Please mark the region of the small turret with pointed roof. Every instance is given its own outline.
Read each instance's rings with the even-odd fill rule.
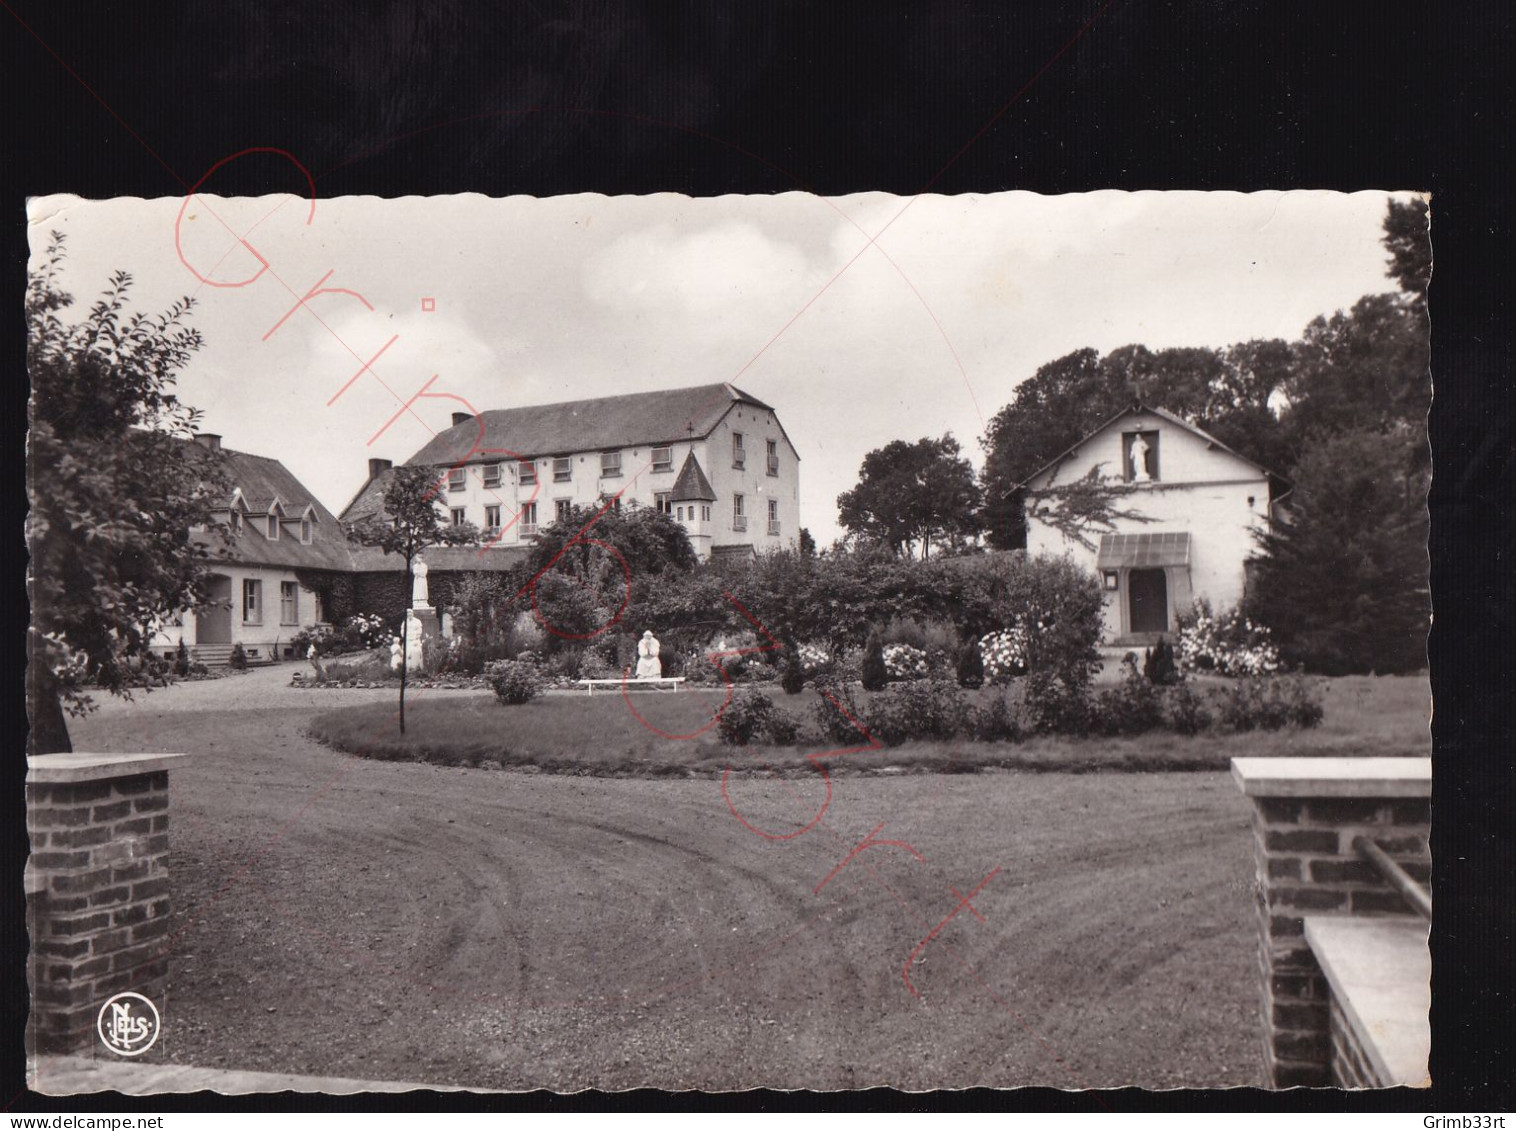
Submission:
[[[712,502],[716,499],[715,493],[699,462],[692,451],[687,456],[670,494],[671,502],[682,503],[695,501]]]

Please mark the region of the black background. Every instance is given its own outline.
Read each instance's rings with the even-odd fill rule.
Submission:
[[[1431,1093],[1103,1093],[1100,1099],[1046,1090],[918,1096],[879,1092],[824,1097],[762,1093],[704,1098],[704,1106],[1050,1110],[1154,1109],[1509,1110],[1512,1069],[1512,757],[1512,510],[1509,306],[1511,88],[1498,63],[1516,56],[1507,5],[1187,0],[807,3],[397,0],[381,3],[0,0],[8,211],[6,289],[13,571],[9,597],[12,789],[3,790],[6,873],[0,958],[6,983],[0,1104],[27,1111],[121,1110],[121,1098],[46,1099],[22,1093],[25,937],[18,877],[26,846],[21,798],[22,736],[24,349],[19,315],[26,255],[23,198],[36,194],[177,196],[220,159],[254,145],[288,149],[316,176],[319,195],[440,193],[847,192],[1083,191],[1104,188],[1413,188],[1434,194],[1432,579],[1436,621],[1430,642],[1435,700],[1433,1052]],[[448,1106],[448,1098],[200,1098],[133,1101],[144,1108]],[[282,162],[256,158],[228,165],[213,187],[222,194],[299,191]],[[533,1095],[498,1106],[588,1108],[597,1099]]]

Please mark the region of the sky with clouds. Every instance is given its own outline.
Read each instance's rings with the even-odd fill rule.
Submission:
[[[192,319],[207,341],[180,378],[180,394],[232,448],[280,458],[328,507],[339,511],[362,484],[369,456],[406,460],[461,407],[451,399],[424,400],[384,427],[435,373],[430,391],[459,397],[478,410],[727,380],[774,406],[801,455],[801,518],[824,546],[837,536],[835,496],[852,486],[865,453],[889,441],[953,432],[978,468],[986,422],[1042,364],[1077,348],[1220,346],[1256,337],[1296,337],[1312,318],[1350,306],[1360,295],[1393,289],[1379,239],[1388,193],[1100,193],[1057,197],[1022,193],[904,198],[884,194],[737,196],[337,198],[266,197],[88,201],[59,195],[28,201],[33,262],[55,229],[68,237],[64,281],[81,313],[117,268],[133,274],[132,306],[155,313],[185,294],[198,299]],[[279,322],[326,273],[326,293]],[[371,368],[347,383],[386,344]]]

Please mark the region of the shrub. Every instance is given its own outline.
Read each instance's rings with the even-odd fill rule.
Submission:
[[[1166,686],[1178,683],[1181,677],[1176,661],[1173,647],[1161,634],[1155,645],[1145,653],[1143,671],[1146,678],[1155,685]]]
[[[881,653],[886,673],[891,681],[917,680],[927,678],[930,673],[930,666],[926,652],[906,644],[889,644],[882,648]]]
[[[173,665],[174,674],[182,678],[188,676],[190,667],[190,655],[185,642],[181,639],[176,650]]]
[[[580,654],[578,678],[591,679],[602,679],[611,677],[611,666],[601,651],[596,648],[586,648]]]
[[[985,677],[984,667],[980,647],[977,642],[971,642],[963,647],[959,655],[957,667],[957,679],[960,686],[970,689],[978,689],[983,685]]]
[[[1074,735],[1087,735],[1091,724],[1091,708],[1085,684],[1071,684],[1057,674],[1043,670],[1033,670],[1027,677],[1023,702],[1023,707],[1029,728],[1038,733]]]
[[[1279,671],[1280,663],[1268,629],[1243,616],[1240,610],[1234,608],[1218,615],[1213,614],[1207,601],[1198,599],[1190,613],[1181,616],[1177,651],[1180,665],[1187,671],[1209,671],[1228,676],[1257,676]]]
[[[229,658],[228,665],[233,671],[246,671],[248,667],[248,658],[242,642],[233,645]]]
[[[1164,719],[1166,726],[1177,734],[1191,736],[1208,729],[1214,721],[1212,714],[1206,705],[1205,698],[1189,685],[1181,683],[1170,688],[1164,695],[1163,704]]]
[[[918,680],[897,685],[887,693],[873,697],[864,708],[863,722],[872,737],[887,746],[895,746],[912,739],[945,739],[970,730],[972,723],[972,711],[962,692],[954,684],[944,681]]]
[[[515,661],[504,660],[491,662],[485,670],[485,676],[501,704],[516,705],[527,703],[538,695],[541,689],[541,680],[536,665]]]
[[[1302,728],[1310,728],[1319,725],[1324,716],[1324,705],[1318,688],[1302,678],[1296,677],[1276,682],[1274,690],[1283,705],[1290,724]]]
[[[864,739],[859,727],[861,712],[853,695],[850,684],[834,680],[817,680],[818,701],[814,708],[814,717],[819,729],[826,740],[839,745],[854,746]]]
[[[1021,651],[1013,660],[1027,671],[1041,670],[1058,676],[1066,686],[1085,687],[1098,667],[1097,645],[1103,625],[1103,595],[1097,578],[1067,558],[1010,556],[996,559],[972,570],[966,579],[978,593],[964,595],[976,607],[987,607],[1002,630],[1022,630],[1012,641]],[[968,623],[981,624],[981,613],[975,612]],[[991,663],[985,656],[986,676],[991,679]]]
[[[974,714],[972,720],[972,733],[975,738],[984,742],[1015,741],[1022,737],[1023,727],[1017,712],[1005,696],[996,694],[986,706],[980,707]]]
[[[720,741],[727,745],[746,745],[765,742],[775,745],[792,745],[798,736],[798,724],[789,714],[778,707],[768,695],[755,690],[744,690],[735,694],[732,700],[718,716],[716,729]]]
[[[552,654],[547,661],[547,671],[554,676],[574,680],[581,678],[581,668],[585,653],[583,649],[565,648]]]
[[[1218,717],[1222,725],[1237,731],[1281,729],[1286,726],[1312,727],[1320,723],[1324,713],[1318,692],[1303,680],[1254,677],[1245,677],[1225,689],[1221,694]]]
[[[799,694],[803,690],[804,684],[804,675],[797,647],[791,645],[786,648],[786,657],[783,677],[781,683],[782,688],[785,693],[791,695]]]
[[[1135,662],[1127,662],[1125,666],[1124,677],[1118,686],[1101,693],[1096,703],[1092,723],[1097,730],[1106,735],[1135,735],[1158,728],[1164,721],[1161,693],[1155,684],[1138,671]]]
[[[885,665],[882,642],[877,632],[871,632],[866,642],[862,664],[861,679],[864,689],[871,691],[882,691],[888,682],[888,672]]]

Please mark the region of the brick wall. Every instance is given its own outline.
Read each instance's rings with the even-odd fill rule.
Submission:
[[[33,1006],[27,1034],[33,1052],[66,1052],[88,1047],[94,1040],[96,1018],[105,1000],[126,989],[146,995],[161,1011],[168,970],[166,951],[170,924],[168,764],[184,755],[95,755],[75,753],[30,758],[26,792],[31,854],[27,867],[28,923],[31,939],[29,975]]]
[[[1234,774],[1253,803],[1259,937],[1260,1004],[1263,1023],[1263,1058],[1267,1078],[1274,1087],[1330,1085],[1332,1045],[1328,986],[1303,932],[1305,916],[1406,916],[1412,912],[1403,899],[1353,847],[1354,837],[1367,834],[1420,883],[1430,879],[1430,762],[1420,758],[1384,758],[1233,759]]]

